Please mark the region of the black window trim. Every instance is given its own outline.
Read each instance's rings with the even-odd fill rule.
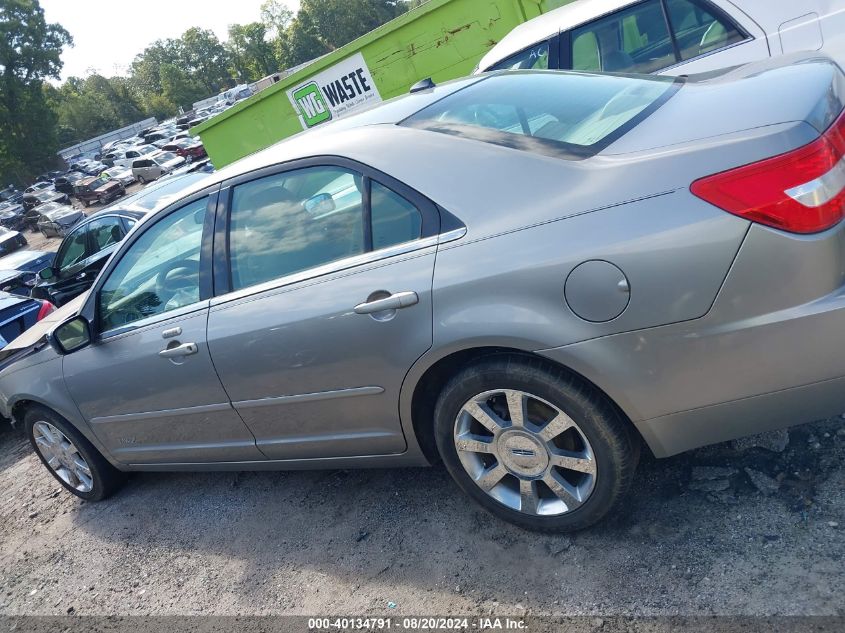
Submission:
[[[729,24],[744,38],[740,41],[682,61],[674,27],[671,22],[667,0],[639,0],[623,7],[603,14],[561,33],[558,57],[561,63],[559,69],[572,70],[572,43],[571,32],[612,16],[622,13],[640,5],[656,1],[660,3],[665,24],[671,40],[675,58],[674,63],[656,70],[652,73],[661,72],[684,64],[689,63],[749,42],[756,39],[747,29],[721,8],[708,0],[687,0],[710,14],[718,20]]]
[[[370,210],[370,182],[375,181],[409,201],[417,208],[421,216],[421,235],[419,239],[400,245],[405,252],[426,248],[433,237],[435,243],[441,229],[441,217],[440,208],[425,196],[391,176],[360,162],[342,156],[326,155],[294,160],[265,167],[228,179],[222,183],[214,233],[214,263],[213,278],[214,298],[227,300],[236,298],[243,294],[248,295],[262,293],[267,285],[280,286],[295,282],[285,280],[317,277],[327,273],[318,272],[327,268],[345,269],[344,262],[361,259],[380,260],[383,252],[386,259],[395,248],[372,250],[371,222],[365,222],[364,230],[369,234],[369,249],[363,253],[302,271],[274,278],[263,283],[235,290],[231,275],[230,220],[234,190],[237,186],[267,177],[313,167],[336,167],[356,172],[364,176],[362,204],[366,220]],[[365,234],[365,248],[368,238]]]
[[[586,146],[530,136],[499,131],[489,128],[457,124],[439,125],[432,121],[410,121],[422,112],[441,103],[446,99],[481,83],[476,82],[416,112],[397,125],[469,139],[521,151],[525,151],[555,158],[572,161],[586,160],[595,156],[624,136],[648,118],[669,101],[687,81],[685,75],[673,78],[663,78],[668,87],[661,96],[634,117],[602,139],[591,145]],[[534,74],[545,71],[516,70],[512,71],[499,71],[481,80],[487,81],[494,77],[516,74]],[[626,76],[645,81],[655,81],[647,76],[618,73],[601,73],[601,75],[611,75]],[[570,71],[554,71],[558,73],[581,75],[590,74]]]
[[[212,267],[208,257],[211,247],[209,243],[213,241],[213,229],[218,207],[220,184],[216,183],[206,188],[176,201],[155,214],[149,221],[141,223],[137,231],[127,235],[122,241],[119,248],[107,262],[80,311],[80,315],[86,318],[91,326],[93,344],[104,343],[127,334],[155,325],[162,321],[188,314],[204,308],[211,297],[212,279]],[[121,327],[105,331],[101,329],[98,298],[102,287],[128,251],[139,239],[160,222],[184,207],[205,198],[208,202],[205,221],[202,234],[200,252],[200,300],[194,305],[155,315]]]

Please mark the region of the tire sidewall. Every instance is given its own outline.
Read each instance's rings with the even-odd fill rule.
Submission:
[[[448,383],[441,394],[435,412],[435,439],[445,466],[460,488],[489,512],[509,522],[530,530],[554,532],[577,530],[590,526],[603,517],[616,502],[624,485],[624,475],[619,467],[616,445],[603,418],[610,413],[610,406],[605,411],[575,383],[563,390],[559,379],[530,364],[491,360],[464,371]],[[570,416],[590,443],[597,468],[595,485],[589,498],[575,510],[562,515],[547,517],[527,515],[501,504],[479,488],[465,470],[458,456],[453,437],[457,417],[464,404],[471,398],[481,393],[502,389],[511,389],[526,392],[549,402]]]
[[[24,427],[28,438],[36,454],[49,473],[67,490],[76,496],[87,501],[97,501],[103,499],[112,492],[107,486],[106,478],[111,467],[83,435],[60,416],[43,407],[31,407],[24,416]],[[86,493],[81,492],[70,486],[59,477],[49,465],[40,451],[35,440],[33,430],[34,424],[40,421],[47,422],[58,429],[72,442],[89,466],[92,472],[93,484],[92,490]]]

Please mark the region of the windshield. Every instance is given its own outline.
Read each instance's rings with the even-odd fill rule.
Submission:
[[[159,164],[168,162],[177,158],[173,153],[168,152],[164,152],[152,158]]]
[[[406,119],[401,125],[454,135],[522,150],[565,158],[586,158],[594,155],[629,131],[671,97],[681,84],[674,78],[555,72],[525,72],[513,71],[490,76],[448,96]]]

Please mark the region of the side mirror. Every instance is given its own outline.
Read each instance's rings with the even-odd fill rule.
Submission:
[[[55,273],[52,267],[47,267],[38,272],[38,277],[42,280],[46,281],[51,279],[55,277]]]
[[[319,215],[331,212],[335,210],[336,206],[332,196],[328,193],[320,193],[305,201],[304,207],[307,212],[314,215]]]
[[[48,336],[48,341],[55,351],[61,355],[67,355],[79,350],[89,345],[91,341],[90,326],[87,320],[81,316],[77,316],[63,323],[53,330]]]

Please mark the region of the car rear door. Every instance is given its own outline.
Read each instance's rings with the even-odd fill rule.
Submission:
[[[407,447],[398,415],[399,390],[407,370],[432,344],[432,280],[440,218],[434,204],[386,176],[342,159],[316,159],[241,177],[224,185],[221,195],[225,209],[215,241],[215,296],[209,315],[208,343],[217,371],[235,407],[255,436],[259,449],[271,460],[288,460],[402,453]]]
[[[215,371],[205,341],[211,283],[210,260],[215,194],[204,192],[158,215],[133,235],[132,241],[110,262],[94,288],[82,311],[92,324],[94,343],[63,358],[66,386],[99,439],[120,462],[131,464],[234,462],[262,459],[251,434],[232,407]]]

